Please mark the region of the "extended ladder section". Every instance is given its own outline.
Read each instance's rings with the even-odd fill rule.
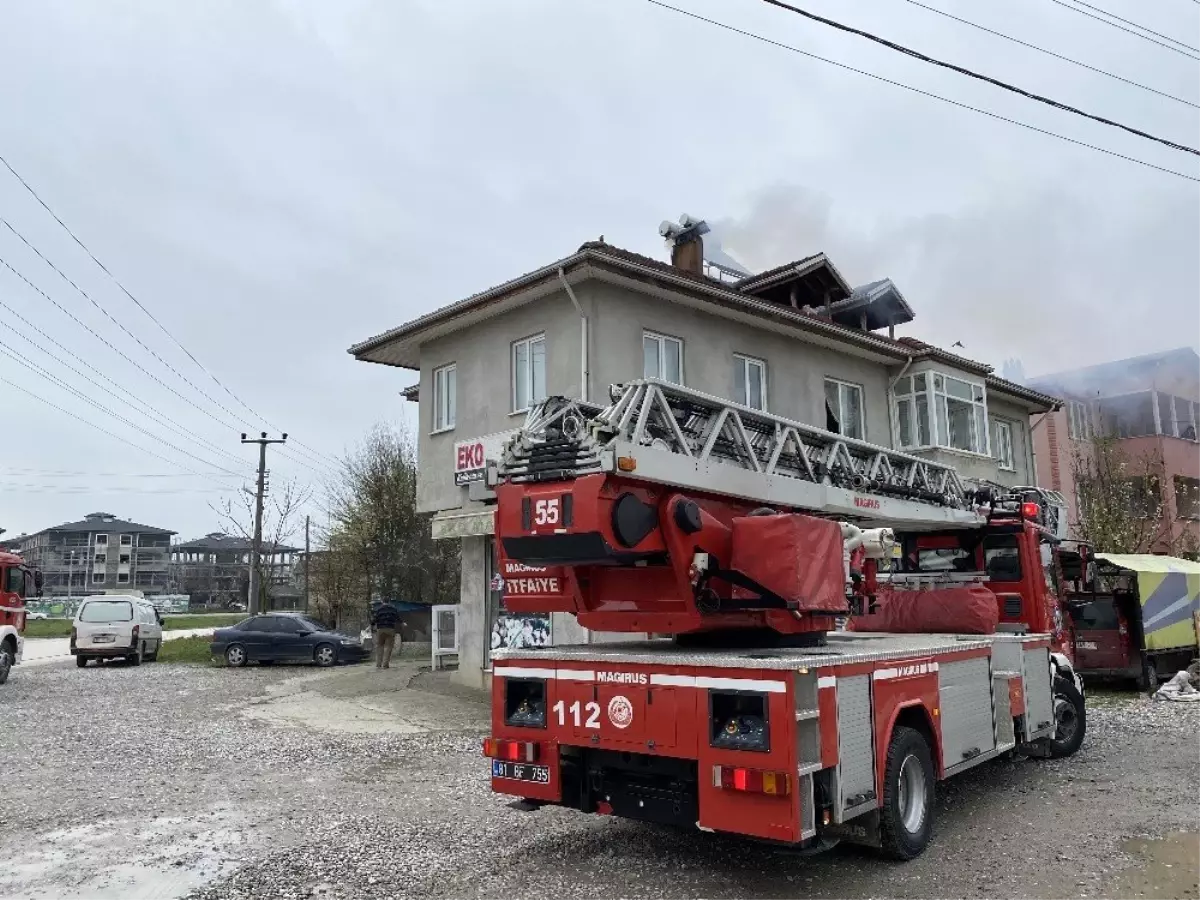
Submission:
[[[532,482],[565,480],[593,473],[607,473],[706,493],[751,500],[781,509],[792,509],[856,520],[864,525],[919,530],[980,527],[987,519],[980,487],[961,480],[954,468],[902,452],[847,437],[656,379],[644,379],[611,388],[612,402],[603,408],[555,396],[532,409],[522,430],[508,442],[498,463],[489,472],[489,481]]]

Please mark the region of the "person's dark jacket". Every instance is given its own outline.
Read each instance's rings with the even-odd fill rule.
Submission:
[[[376,609],[372,615],[372,626],[377,629],[386,629],[397,630],[399,623],[400,613],[395,607],[389,604],[382,604]]]

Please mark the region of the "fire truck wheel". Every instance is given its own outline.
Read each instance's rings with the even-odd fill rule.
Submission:
[[[10,649],[9,643],[5,642],[0,648],[0,685],[6,683],[10,673],[14,657],[14,653]]]
[[[922,853],[931,838],[935,777],[930,749],[924,737],[916,730],[898,725],[893,731],[888,750],[881,823],[881,848],[885,854],[899,860],[909,860]]]
[[[1049,740],[1049,750],[1051,758],[1060,758],[1073,755],[1081,746],[1086,732],[1086,720],[1084,699],[1073,682],[1068,677],[1056,676],[1053,683],[1053,700],[1056,728],[1054,736]]]
[[[1155,660],[1151,656],[1147,655],[1143,658],[1142,672],[1139,687],[1150,694],[1154,694],[1158,689],[1158,674]]]

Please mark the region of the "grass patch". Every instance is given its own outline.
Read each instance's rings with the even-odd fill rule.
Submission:
[[[164,631],[206,628],[214,629],[231,626],[247,617],[244,613],[226,614],[176,615],[169,615],[165,617]],[[72,625],[72,619],[38,619],[27,621],[24,635],[28,638],[42,638],[69,637]]]
[[[160,649],[158,659],[158,663],[195,664],[213,664],[210,652],[211,638],[206,635],[173,639],[169,641],[164,641]]]

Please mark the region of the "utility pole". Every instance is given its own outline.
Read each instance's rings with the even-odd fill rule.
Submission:
[[[305,529],[305,546],[304,569],[304,611],[307,615],[309,611],[310,593],[310,516],[306,514]]]
[[[259,611],[259,604],[261,588],[260,581],[260,561],[262,545],[262,524],[265,490],[266,462],[266,449],[269,444],[282,444],[286,442],[287,434],[283,433],[280,439],[269,439],[266,432],[261,432],[260,437],[255,439],[248,439],[246,434],[242,432],[241,439],[242,444],[259,444],[259,462],[255,506],[254,533],[252,547],[248,605],[248,615],[256,615]]]

